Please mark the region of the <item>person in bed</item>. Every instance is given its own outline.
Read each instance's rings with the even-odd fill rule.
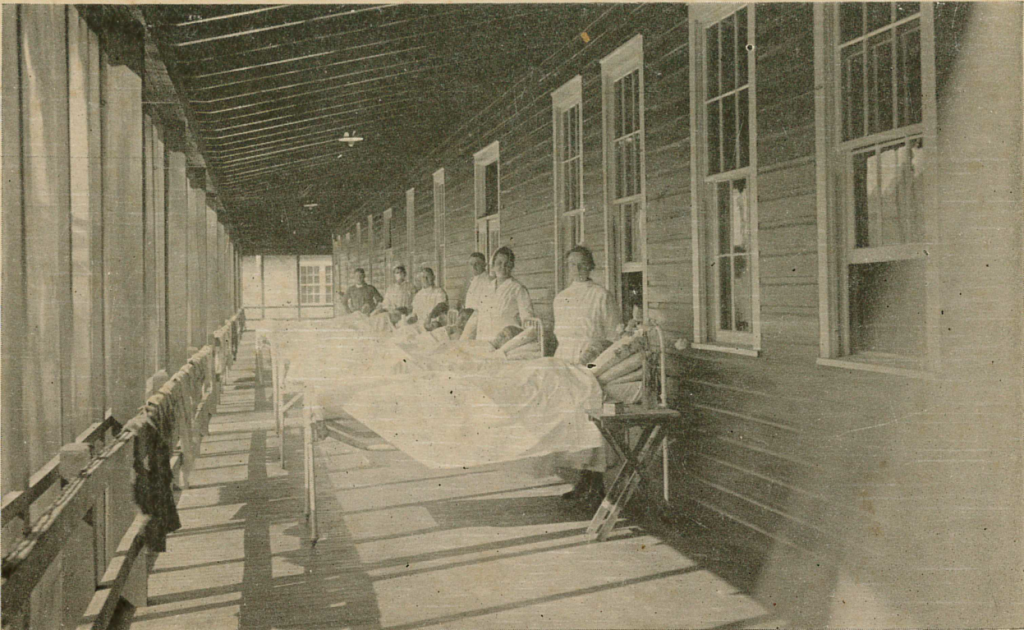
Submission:
[[[595,267],[592,251],[583,246],[576,246],[567,253],[566,264],[572,282],[567,288],[556,295],[553,305],[554,317],[554,332],[558,345],[555,356],[571,363],[581,363],[594,355],[598,348],[606,347],[618,336],[616,331],[620,322],[619,311],[608,291],[591,280],[590,275]],[[603,474],[607,466],[606,448],[584,450],[567,456],[566,463],[580,470],[580,475],[573,489],[563,495],[563,499],[580,501],[589,505],[600,501],[604,495]]]
[[[371,313],[377,305],[383,299],[378,290],[371,285],[365,282],[365,270],[361,268],[356,268],[354,272],[356,279],[356,283],[350,287],[346,293],[346,305],[350,313],[355,312],[361,312],[365,314]]]
[[[420,274],[421,289],[415,294],[412,304],[412,313],[405,322],[409,324],[421,323],[426,330],[431,330],[434,326],[431,318],[439,307],[444,306],[443,312],[447,311],[448,296],[444,290],[435,286],[435,278],[433,270],[429,267],[422,267]]]
[[[394,268],[394,282],[386,289],[383,300],[377,307],[375,312],[399,313],[404,311],[405,315],[410,314],[414,296],[416,292],[415,287],[407,279],[407,273],[404,265],[399,265]]]
[[[588,354],[594,354],[590,349],[608,345],[616,339],[616,330],[620,322],[619,310],[609,292],[591,280],[590,275],[595,267],[592,251],[583,246],[576,246],[567,253],[566,264],[571,284],[555,296],[553,305],[554,317],[554,332],[558,345],[555,356],[571,363],[582,363]]]
[[[509,247],[503,246],[494,253],[490,267],[495,276],[486,285],[479,308],[473,313],[464,330],[461,339],[474,339],[491,341],[508,326],[522,328],[526,319],[534,317],[532,303],[527,289],[511,275],[515,264],[515,255]]]

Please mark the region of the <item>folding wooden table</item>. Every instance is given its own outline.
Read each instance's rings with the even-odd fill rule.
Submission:
[[[659,442],[664,443],[666,427],[681,422],[682,415],[679,411],[663,407],[647,408],[637,405],[626,407],[622,412],[615,414],[589,414],[590,420],[594,422],[604,437],[623,461],[623,465],[610,486],[587,531],[592,540],[604,541],[614,528],[619,514],[626,506],[645,475],[644,469]],[[640,428],[640,434],[634,446],[630,446],[629,434],[631,428]]]

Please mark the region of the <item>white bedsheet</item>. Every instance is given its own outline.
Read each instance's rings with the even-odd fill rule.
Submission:
[[[356,378],[358,385],[323,381],[306,383],[327,418],[343,410],[422,464],[433,468],[452,468],[478,466],[558,453],[582,451],[602,446],[601,435],[587,417],[586,410],[598,410],[603,402],[600,385],[587,369],[553,358],[544,358],[530,361],[491,362],[483,369],[431,371],[415,370],[406,374]]]
[[[427,334],[380,336],[362,332],[322,330],[317,334],[274,335],[276,357],[289,362],[288,376],[289,388],[302,388],[315,416],[330,418],[348,414],[415,459],[432,468],[470,467],[595,448],[602,445],[600,433],[587,417],[586,411],[599,409],[603,400],[600,385],[587,369],[553,358],[509,362],[486,341],[439,342]]]

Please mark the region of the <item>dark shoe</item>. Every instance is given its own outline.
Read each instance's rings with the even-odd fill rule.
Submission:
[[[583,470],[581,473],[573,489],[561,495],[563,500],[578,500],[587,495],[593,485],[594,480],[592,471]]]

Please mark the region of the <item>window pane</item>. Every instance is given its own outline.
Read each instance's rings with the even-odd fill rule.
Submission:
[[[863,107],[864,91],[864,56],[861,51],[861,45],[855,45],[843,51],[843,76],[842,97],[844,140],[850,140],[864,135]]]
[[[622,79],[615,81],[613,97],[611,104],[611,108],[613,112],[613,134],[615,138],[621,137],[623,134],[622,111]]]
[[[899,126],[921,123],[922,118],[921,48],[919,24],[918,19],[901,26],[898,30],[899,53],[897,82],[899,93]]]
[[[728,256],[721,256],[716,259],[719,265],[718,274],[719,322],[719,329],[724,330],[732,330],[732,311],[731,258]]]
[[[717,96],[720,92],[719,87],[719,46],[718,25],[716,24],[707,29],[706,43],[707,75],[706,81],[707,85],[707,97],[710,98]]]
[[[896,2],[896,21],[901,20],[912,16],[920,12],[920,3],[912,2]]]
[[[867,32],[869,33],[890,24],[892,20],[892,4],[885,2],[870,2],[866,4],[866,12]]]
[[[633,229],[633,204],[624,204],[622,208],[623,240],[623,262],[634,262],[633,244],[634,240]]]
[[[735,15],[731,15],[720,22],[721,52],[721,92],[726,93],[734,89],[736,85],[735,80],[735,49],[736,45],[735,32]]]
[[[730,253],[731,247],[731,199],[730,186],[728,182],[721,182],[717,186],[718,230],[718,252],[722,254],[726,254]]]
[[[879,352],[911,357],[923,355],[926,349],[925,312],[925,263],[920,259],[849,266],[850,346],[852,353]]]
[[[715,101],[707,106],[707,140],[708,144],[707,151],[708,173],[713,174],[721,172],[719,114],[719,102]]]
[[[745,7],[736,12],[736,27],[737,31],[736,42],[737,78],[737,87],[742,87],[748,83],[748,53],[746,49],[748,43],[747,18],[747,10]]]
[[[749,113],[748,90],[744,89],[738,93],[738,105],[737,109],[738,119],[738,127],[737,132],[738,138],[739,154],[738,167],[741,168],[749,166],[750,139],[749,136]]]
[[[497,161],[487,165],[485,169],[485,214],[489,216],[498,212],[498,166]]]
[[[855,247],[867,247],[869,243],[868,236],[868,217],[869,213],[868,204],[869,177],[873,187],[876,178],[873,173],[869,175],[869,162],[874,165],[874,158],[873,153],[861,153],[853,156],[853,182],[854,204],[854,233]]]
[[[615,161],[615,197],[620,198],[624,196],[624,173],[623,146],[621,142],[616,142],[614,145]]]
[[[841,42],[846,42],[863,35],[864,3],[842,3],[840,6],[840,20]]]
[[[722,98],[722,151],[723,155],[722,160],[722,168],[723,172],[727,172],[736,168],[736,116],[735,108],[736,100],[736,95],[734,94]]]
[[[892,74],[893,70],[892,35],[891,30],[870,39],[868,45],[869,64],[870,70],[868,76],[869,124],[869,133],[875,133],[888,130],[893,128],[893,111]]]
[[[631,131],[635,132],[640,130],[640,126],[642,113],[640,105],[640,77],[639,70],[633,71],[632,90],[632,97],[633,101],[632,105],[634,114],[633,125]]]
[[[631,219],[632,225],[631,229],[632,237],[632,243],[631,250],[633,254],[632,260],[636,262],[642,262],[643,249],[642,236],[642,232],[640,224],[641,215],[640,214],[640,209],[638,204],[632,204],[633,209]]]
[[[746,190],[746,183],[744,179],[733,181],[729,200],[731,212],[731,224],[732,228],[731,241],[733,253],[749,253],[750,213]]]
[[[734,328],[737,332],[752,332],[751,316],[752,308],[752,282],[749,255],[733,256]]]
[[[640,134],[636,133],[635,147],[633,153],[633,177],[634,179],[633,186],[638,196],[640,193],[640,182],[642,175],[640,171]]]

